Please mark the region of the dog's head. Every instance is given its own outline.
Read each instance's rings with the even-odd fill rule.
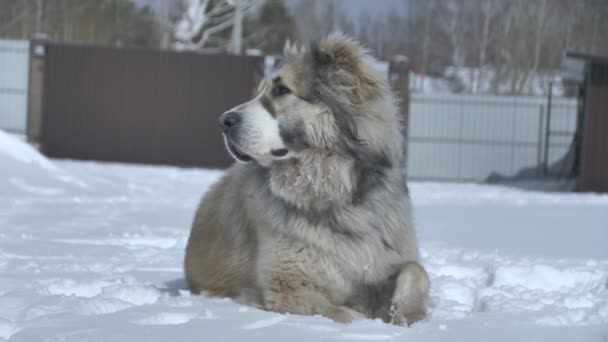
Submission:
[[[397,126],[392,98],[381,76],[370,69],[371,58],[359,44],[341,34],[333,34],[318,44],[312,44],[310,49],[299,51],[287,42],[284,51],[284,61],[271,76],[260,83],[258,95],[253,99],[226,112],[219,118],[227,148],[235,159],[244,162],[255,160],[263,166],[269,166],[275,161],[293,158],[297,159],[311,149],[324,150],[356,159],[366,163],[374,163],[385,166],[391,162],[385,142],[387,135],[395,135],[393,126]]]

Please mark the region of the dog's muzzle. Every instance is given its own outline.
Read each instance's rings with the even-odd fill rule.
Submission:
[[[243,151],[233,140],[232,136],[234,135],[242,121],[242,117],[240,113],[236,112],[227,112],[222,114],[218,120],[219,125],[223,132],[226,147],[232,156],[239,161],[244,162],[252,161],[252,157]]]

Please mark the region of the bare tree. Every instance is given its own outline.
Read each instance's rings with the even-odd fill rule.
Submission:
[[[307,43],[313,40],[318,39],[321,35],[321,29],[319,24],[321,20],[318,13],[318,6],[319,2],[315,0],[310,0],[306,1],[300,1],[295,5],[294,16],[296,23],[298,39],[301,43]]]
[[[180,0],[161,0],[160,3],[158,12],[158,20],[160,28],[161,34],[160,44],[160,48],[165,49],[170,48],[170,46],[175,37],[174,36],[174,31],[175,21],[178,20],[178,15],[180,15],[182,11],[183,2]]]
[[[443,3],[445,7],[441,14],[442,17],[440,23],[447,34],[452,48],[451,62],[454,67],[459,68],[464,66],[466,57],[465,49],[466,33],[464,28],[463,9],[461,1],[455,0],[448,0]]]
[[[500,13],[501,7],[499,1],[495,0],[481,0],[477,5],[469,8],[472,13],[473,22],[472,35],[476,44],[476,59],[475,68],[471,68],[471,92],[476,93],[480,91],[481,82],[484,80],[483,70],[486,65],[489,50],[491,45],[498,36],[498,29],[500,26],[495,24]]]
[[[537,11],[537,18],[535,30],[534,45],[534,49],[533,62],[531,70],[531,74],[535,75],[538,71],[540,61],[541,53],[541,48],[544,36],[545,25],[546,15],[546,0],[539,0],[539,5]],[[528,86],[528,92],[532,94],[531,83]]]
[[[428,70],[429,54],[431,38],[431,23],[433,18],[432,14],[437,4],[437,0],[430,0],[426,2],[424,9],[424,13],[422,37],[422,46],[420,52],[421,70],[422,75],[426,75]],[[420,89],[425,89],[425,77],[420,78]]]
[[[175,29],[175,34],[177,42],[176,46],[178,49],[201,50],[215,51],[220,50],[225,50],[231,40],[228,30],[235,24],[236,11],[235,0],[186,0],[186,8],[181,18],[178,22]],[[246,13],[252,9],[260,1],[250,0],[238,0],[239,11]]]

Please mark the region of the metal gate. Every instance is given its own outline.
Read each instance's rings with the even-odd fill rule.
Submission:
[[[0,129],[17,133],[24,133],[26,128],[27,114],[27,101],[29,58],[29,42],[21,40],[0,40]]]
[[[518,177],[543,177],[543,164],[552,165],[561,160],[568,151],[576,126],[576,100],[563,98],[553,99],[551,107],[552,119],[547,126],[547,99],[542,97],[454,95],[412,95],[410,105],[408,152],[408,175],[410,179],[460,181],[480,181],[497,180]],[[545,140],[547,127],[554,133],[551,139]],[[559,138],[554,132],[560,132]]]

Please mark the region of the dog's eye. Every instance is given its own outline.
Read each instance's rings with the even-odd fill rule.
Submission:
[[[283,95],[290,94],[291,92],[292,91],[288,88],[282,85],[276,85],[272,90],[272,95],[275,97],[279,97]]]

